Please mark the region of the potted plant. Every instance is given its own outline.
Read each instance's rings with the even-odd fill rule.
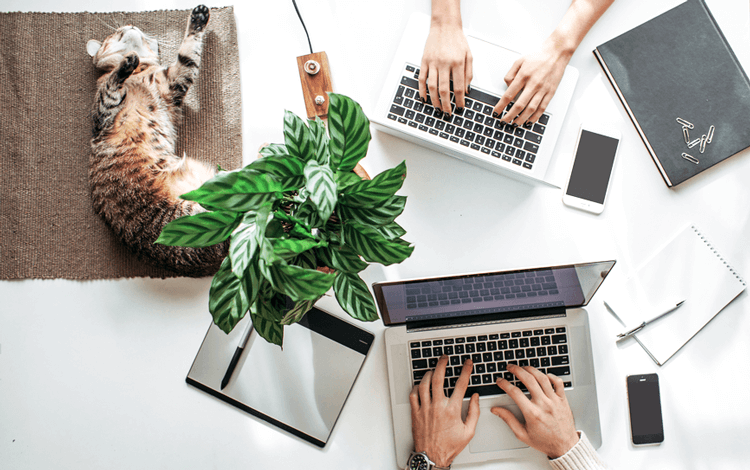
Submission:
[[[366,154],[370,139],[369,122],[358,104],[346,96],[330,93],[328,130],[319,118],[306,122],[287,110],[284,119],[284,144],[270,144],[260,151],[262,157],[239,170],[223,171],[197,189],[180,197],[199,203],[207,212],[177,219],[166,225],[156,243],[194,247],[209,246],[229,239],[229,254],[212,280],[209,296],[209,309],[216,324],[228,334],[249,310],[256,331],[269,342],[282,345],[283,327],[298,322],[320,297],[332,287],[339,304],[352,318],[371,322],[379,317],[370,290],[358,274],[372,262],[387,265],[401,262],[411,255],[414,247],[401,238],[406,232],[393,220],[404,211],[406,197],[396,195],[406,175],[405,162],[368,180],[361,178],[352,171]]]

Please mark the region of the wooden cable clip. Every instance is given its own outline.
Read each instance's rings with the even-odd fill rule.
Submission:
[[[326,118],[328,113],[329,99],[327,92],[333,91],[328,60],[325,51],[297,57],[298,66],[303,94],[308,118],[313,120],[315,117]]]

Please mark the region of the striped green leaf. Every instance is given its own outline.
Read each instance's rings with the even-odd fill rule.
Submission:
[[[223,331],[228,334],[234,327],[244,316],[249,308],[249,304],[246,291],[243,287],[241,279],[234,275],[231,269],[231,263],[228,256],[223,262],[219,270],[215,275],[212,281],[209,292],[209,310],[212,315],[214,323]]]
[[[260,155],[263,157],[280,157],[289,156],[289,153],[286,148],[285,144],[268,144],[259,150]]]
[[[284,263],[275,264],[267,265],[267,272],[271,275],[269,280],[276,291],[285,294],[294,301],[317,299],[321,296],[332,286],[335,276],[318,271]]]
[[[290,238],[288,239],[276,239],[272,240],[274,251],[277,255],[285,259],[289,259],[296,256],[301,253],[312,249],[318,247],[326,245],[325,242],[313,239],[298,239]]]
[[[312,160],[307,163],[304,170],[306,181],[306,188],[309,192],[311,201],[316,205],[318,214],[322,220],[329,220],[337,201],[337,190],[332,171],[328,166],[323,166]]]
[[[312,137],[309,129],[303,120],[290,111],[285,111],[284,122],[284,135],[286,148],[290,155],[303,161],[308,161],[314,157],[314,150]]]
[[[362,260],[356,252],[352,248],[347,245],[330,245],[326,248],[321,248],[315,252],[320,254],[322,260],[330,267],[338,271],[353,273],[359,272],[367,268],[368,264]]]
[[[281,325],[290,325],[299,322],[310,309],[312,308],[319,298],[317,299],[306,300],[300,301],[295,303],[293,307],[284,313],[284,315],[280,321]]]
[[[350,206],[359,207],[370,207],[378,205],[394,196],[396,192],[400,189],[406,176],[406,165],[404,161],[394,168],[384,171],[371,180],[361,180],[354,184],[348,187],[341,199],[342,203]]]
[[[341,272],[337,272],[334,284],[334,291],[338,302],[345,311],[352,317],[361,321],[373,321],[379,318],[377,312],[373,297],[364,281],[356,274]]]
[[[363,180],[362,178],[350,171],[335,171],[335,179],[339,192],[346,192],[349,187]]]
[[[393,240],[403,236],[406,232],[398,223],[394,222],[386,225],[374,227],[379,233],[389,240]]]
[[[256,209],[262,205],[281,197],[283,191],[295,189],[294,187],[281,182],[273,176],[249,169],[245,169],[236,171],[220,173],[197,189],[181,196],[181,198],[229,211],[244,212]]]
[[[243,286],[246,293],[249,305],[253,305],[259,296],[259,295],[264,283],[268,283],[263,278],[260,272],[257,255],[247,267],[242,278]]]
[[[316,119],[308,121],[313,147],[313,151],[317,162],[321,164],[327,164],[329,157],[329,140],[325,124],[318,116]]]
[[[356,102],[346,96],[333,93],[329,93],[329,108],[328,121],[330,136],[331,165],[335,170],[346,171],[351,171],[366,154],[371,137],[368,120],[361,108]]]
[[[353,222],[345,224],[344,229],[344,236],[347,244],[349,245],[367,261],[380,263],[387,266],[388,265],[401,262],[410,256],[413,251],[414,247],[399,239],[389,240],[372,227]]]
[[[300,266],[307,269],[317,269],[317,261],[315,253],[312,251],[306,251],[299,254],[295,260],[293,264]]]
[[[176,219],[166,225],[155,242],[161,244],[171,246],[200,247],[210,246],[222,242],[227,239],[240,222],[239,214],[232,212],[206,212]]]
[[[258,159],[251,163],[246,168],[263,173],[267,173],[273,175],[284,187],[292,189],[298,189],[304,185],[304,163],[296,158],[292,158],[286,154],[282,156],[272,156]]]
[[[342,203],[338,204],[337,209],[337,213],[342,220],[347,220],[355,221],[361,224],[375,226],[387,225],[393,222],[395,218],[403,212],[406,201],[406,196],[397,196],[392,197],[378,206],[369,208],[348,206]]]
[[[257,308],[250,311],[251,317],[255,331],[263,338],[270,343],[275,344],[281,347],[283,343],[283,327],[279,322],[279,320],[272,320],[256,312]]]
[[[254,223],[242,223],[232,235],[229,250],[229,257],[231,260],[233,274],[240,278],[246,270],[251,260],[256,254],[259,242],[258,241],[260,234],[258,224]]]
[[[313,227],[318,228],[323,227],[326,223],[327,219],[322,219],[319,214],[316,205],[309,199],[300,205],[295,215],[302,223],[309,227]]]

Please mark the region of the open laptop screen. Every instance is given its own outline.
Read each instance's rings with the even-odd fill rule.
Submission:
[[[491,272],[398,281],[379,282],[372,285],[385,326],[408,322],[431,320],[507,312],[510,316],[515,312],[554,307],[579,307],[587,304],[615,263],[614,261],[507,271]]]

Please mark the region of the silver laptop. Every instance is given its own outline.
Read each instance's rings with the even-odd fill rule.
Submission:
[[[584,309],[614,265],[615,261],[602,262],[374,283],[373,288],[384,324],[388,327],[385,336],[390,393],[398,465],[403,468],[413,447],[409,393],[427,371],[433,369],[442,353],[450,356],[444,386],[451,394],[466,358],[472,358],[474,367],[464,402],[464,417],[468,408],[468,399],[475,392],[480,394],[480,418],[474,438],[455,460],[456,464],[491,460],[526,458],[537,452],[519,441],[502,420],[490,412],[492,406],[505,406],[523,422],[523,417],[516,405],[494,382],[502,376],[526,390],[507,370],[508,364],[529,365],[562,378],[578,429],[583,430],[596,449],[602,444],[588,317]]]
[[[548,171],[555,147],[578,77],[578,71],[568,65],[554,97],[537,123],[515,127],[502,125],[492,111],[507,87],[503,79],[520,54],[481,39],[471,32],[465,31],[473,57],[473,79],[464,110],[458,109],[449,116],[435,109],[430,102],[422,103],[418,95],[419,66],[429,29],[429,16],[415,12],[411,17],[400,43],[371,119],[378,129],[442,153],[524,182],[541,183],[557,187]]]

